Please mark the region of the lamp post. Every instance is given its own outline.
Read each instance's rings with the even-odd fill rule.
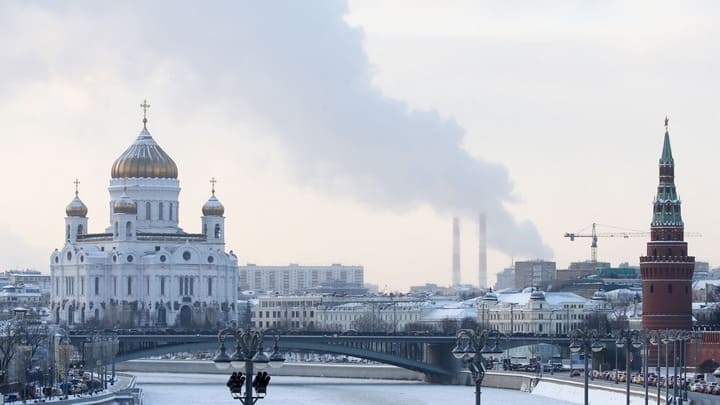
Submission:
[[[630,405],[630,384],[631,380],[630,365],[630,360],[631,346],[636,349],[641,348],[643,344],[640,338],[641,332],[636,330],[620,331],[616,341],[616,346],[620,348],[626,347],[626,404]]]
[[[457,332],[456,339],[456,345],[452,352],[453,356],[458,359],[462,359],[471,373],[476,388],[475,395],[475,399],[476,405],[481,405],[481,388],[486,369],[483,353],[490,354],[500,354],[504,352],[499,348],[499,340],[504,335],[496,330],[481,329],[479,325],[475,330],[469,329],[462,329]],[[494,344],[490,345],[487,342],[494,338]]]
[[[266,372],[259,372],[253,378],[254,368],[261,370],[268,365],[277,368],[282,366],[285,359],[279,351],[278,346],[279,336],[275,334],[273,351],[269,357],[262,350],[263,332],[240,329],[224,329],[219,332],[218,339],[220,346],[218,355],[213,360],[217,368],[221,370],[226,370],[232,367],[236,369],[244,369],[245,375],[241,372],[233,372],[227,383],[233,398],[240,400],[243,405],[253,405],[256,401],[265,397],[270,378]],[[232,335],[236,343],[236,351],[230,356],[226,355],[225,340],[228,335]],[[244,396],[242,392],[243,383],[245,387]],[[252,395],[254,389],[256,396]]]
[[[591,353],[597,353],[603,350],[605,347],[599,340],[597,336],[597,331],[593,330],[574,329],[571,335],[571,342],[569,348],[571,352],[577,353],[582,350],[584,354],[584,371],[585,375],[584,382],[584,404],[589,405],[589,388],[588,383],[589,372],[588,357],[592,355]]]

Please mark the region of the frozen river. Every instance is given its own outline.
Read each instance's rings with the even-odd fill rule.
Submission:
[[[451,405],[474,404],[474,386],[433,385],[417,382],[377,380],[277,376],[272,378],[266,398],[258,402],[259,405],[285,404],[302,405],[368,405],[434,405],[438,404]],[[232,399],[226,386],[227,376],[206,374],[189,374],[133,373],[137,378],[137,382],[144,392],[144,403],[149,405],[160,404],[219,404],[236,405],[240,402]],[[553,405],[563,405],[571,403],[517,391],[483,388],[481,401],[485,404],[515,404],[540,400],[542,404]]]

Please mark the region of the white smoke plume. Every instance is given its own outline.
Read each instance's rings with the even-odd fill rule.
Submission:
[[[363,32],[346,24],[347,5],[344,1],[196,1],[21,3],[2,3],[0,11],[0,43],[5,51],[0,56],[0,75],[16,78],[0,92],[0,98],[44,75],[69,79],[82,78],[85,71],[101,71],[112,80],[136,82],[152,77],[171,81],[178,108],[192,111],[194,105],[214,104],[228,117],[263,119],[272,130],[262,136],[272,136],[283,149],[296,180],[322,191],[346,195],[371,206],[400,211],[426,205],[443,214],[475,218],[478,212],[487,212],[489,246],[514,256],[547,257],[552,254],[531,222],[515,220],[504,205],[516,200],[506,166],[472,158],[461,146],[465,131],[459,123],[442,117],[435,111],[410,109],[406,103],[386,97],[371,83],[373,69],[363,49]],[[493,134],[483,134],[490,143]]]

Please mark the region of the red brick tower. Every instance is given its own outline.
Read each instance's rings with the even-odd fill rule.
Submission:
[[[692,291],[691,283],[694,267],[694,257],[687,254],[687,244],[684,240],[684,225],[681,214],[681,202],[678,198],[674,181],[674,162],[671,150],[668,128],[668,120],[666,116],[664,142],[661,158],[659,162],[659,183],[654,203],[654,212],[651,227],[651,241],[647,243],[647,256],[640,256],[640,266],[643,283],[643,316],[642,323],[644,329],[692,329],[691,315]]]

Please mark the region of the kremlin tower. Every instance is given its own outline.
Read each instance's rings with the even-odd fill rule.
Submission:
[[[647,243],[647,254],[639,258],[643,285],[642,329],[654,330],[661,329],[691,329],[692,325],[691,305],[692,301],[692,280],[695,260],[693,256],[688,256],[687,244],[684,240],[684,225],[681,214],[681,202],[678,197],[674,181],[674,163],[670,143],[667,117],[666,117],[663,149],[659,162],[659,183],[653,205],[653,219],[651,225],[651,241]]]

